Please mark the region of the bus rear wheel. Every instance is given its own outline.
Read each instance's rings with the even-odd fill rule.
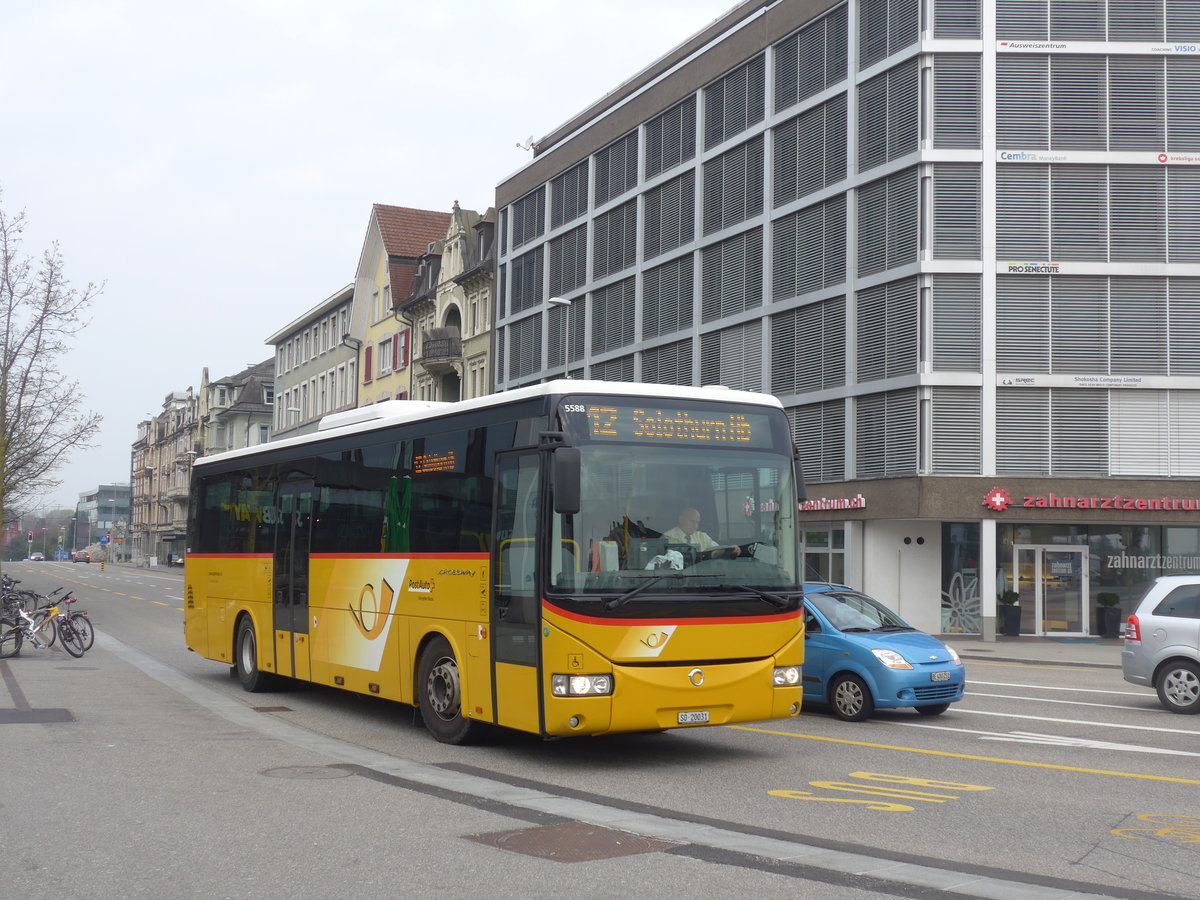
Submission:
[[[255,693],[269,690],[273,687],[276,680],[273,675],[261,671],[258,666],[257,641],[253,622],[249,616],[244,616],[239,623],[235,643],[235,665],[238,678],[245,691]]]
[[[478,743],[488,731],[485,723],[468,719],[462,715],[462,689],[459,668],[452,648],[444,637],[436,636],[425,647],[418,662],[417,689],[420,709],[425,726],[436,740],[443,743],[460,744]]]

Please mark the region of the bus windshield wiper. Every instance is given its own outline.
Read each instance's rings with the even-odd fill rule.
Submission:
[[[761,589],[746,585],[738,584],[732,584],[726,586],[734,589],[743,590],[754,594],[774,606],[780,609],[787,609],[792,605],[792,601],[788,598],[783,596],[765,591]]]
[[[613,610],[623,605],[646,589],[664,579],[678,580],[696,578],[707,578],[712,576],[691,574],[674,571],[663,572],[647,577],[639,584],[627,592],[606,600],[604,605],[606,610]]]

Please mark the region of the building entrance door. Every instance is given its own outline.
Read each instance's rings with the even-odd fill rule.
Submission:
[[[1087,599],[1089,595],[1089,569],[1088,550],[1087,546],[1035,545],[1014,545],[1014,567],[1016,586],[1020,599],[1022,634],[1043,635],[1065,634],[1084,635],[1088,633]]]

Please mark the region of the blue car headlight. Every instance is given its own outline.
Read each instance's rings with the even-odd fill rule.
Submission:
[[[889,649],[873,648],[871,651],[881,664],[890,669],[907,670],[913,669],[913,667],[901,654]]]

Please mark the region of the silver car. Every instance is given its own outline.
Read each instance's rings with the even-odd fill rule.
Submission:
[[[1164,707],[1174,713],[1200,713],[1200,575],[1160,576],[1148,590],[1126,622],[1122,655],[1122,667],[1125,680],[1132,683],[1155,688]]]

